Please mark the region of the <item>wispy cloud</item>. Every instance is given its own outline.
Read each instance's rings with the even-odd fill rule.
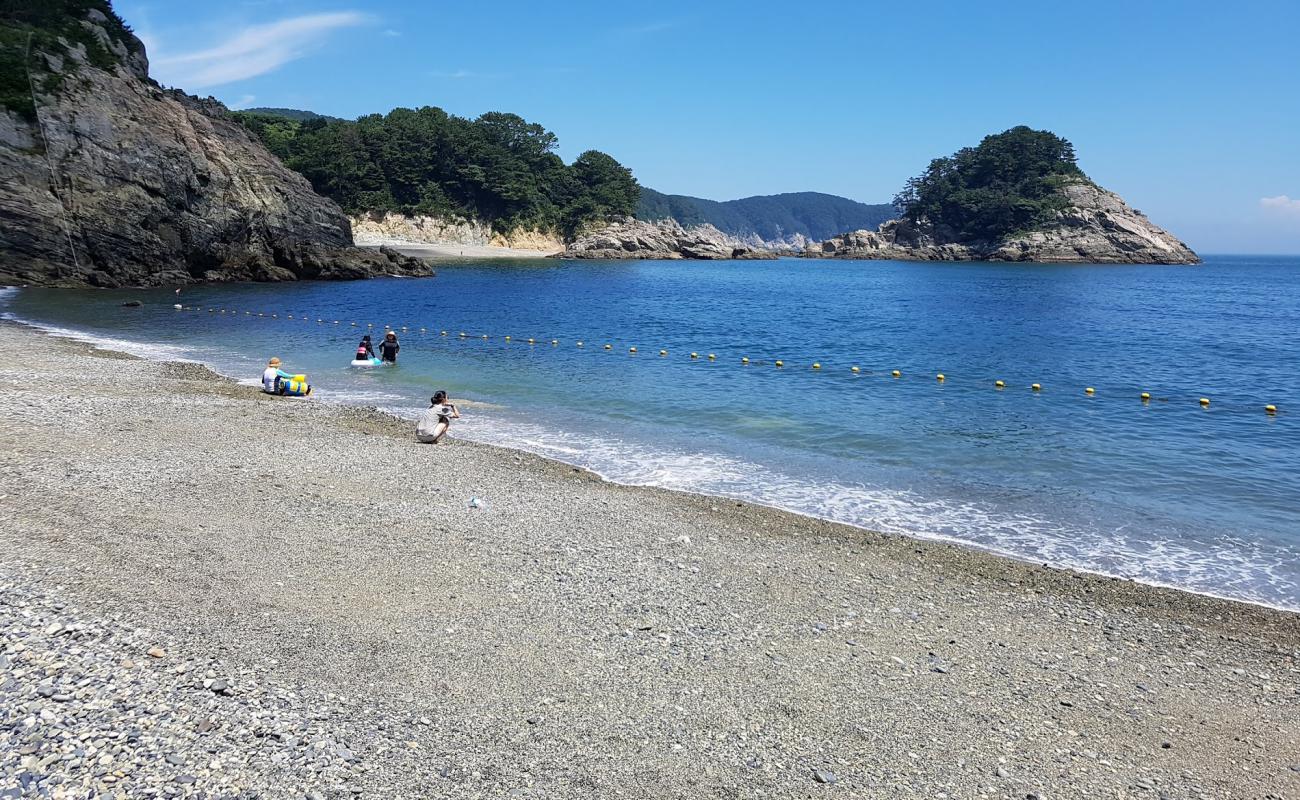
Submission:
[[[475,78],[486,78],[494,76],[465,69],[458,69],[451,71],[432,71],[429,73],[430,77],[437,78],[455,80],[459,80]]]
[[[678,24],[674,21],[661,20],[663,21],[654,21],[642,24],[619,28],[614,32],[625,35],[647,35],[664,31],[671,29]]]
[[[390,28],[382,31],[383,35],[387,37],[393,37],[393,38],[402,36],[401,32],[394,29]]]
[[[1287,215],[1300,217],[1300,199],[1293,199],[1284,194],[1276,196],[1260,198],[1259,205],[1266,210]]]
[[[246,27],[225,41],[204,50],[174,55],[161,55],[150,63],[152,70],[162,82],[188,89],[211,87],[272,72],[285,64],[300,58],[322,43],[333,31],[362,24],[368,20],[364,14],[348,11],[307,15],[289,18],[272,23]]]
[[[233,110],[239,110],[249,108],[256,101],[256,96],[251,94],[244,94],[235,102],[228,104],[228,107]]]

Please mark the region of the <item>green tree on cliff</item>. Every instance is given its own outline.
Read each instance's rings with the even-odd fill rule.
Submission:
[[[488,221],[500,231],[531,226],[570,233],[593,220],[633,214],[641,191],[630,171],[608,155],[590,150],[568,166],[554,151],[558,141],[553,133],[514,114],[491,112],[472,120],[451,115],[439,108],[425,107],[417,109],[398,108],[385,115],[370,115],[351,121],[322,118],[301,120],[280,118],[261,112],[237,112],[235,116],[289,166],[306,176],[316,190],[352,213],[392,211],[477,218]]]
[[[951,156],[933,160],[923,174],[911,179],[893,201],[901,217],[915,222],[925,220],[965,241],[996,241],[1008,235],[1035,228],[1051,220],[1056,212],[1069,206],[1059,189],[1068,182],[1089,180],[1078,167],[1072,143],[1052,133],[1021,126],[984,138],[978,146],[959,150]]]

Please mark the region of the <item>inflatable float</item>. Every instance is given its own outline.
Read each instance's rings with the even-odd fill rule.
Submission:
[[[287,396],[306,396],[310,394],[312,390],[311,386],[307,381],[307,375],[294,375],[289,378],[282,378],[278,383],[280,394]]]
[[[379,366],[382,362],[380,358],[370,358],[368,359],[355,359],[350,362],[350,366],[357,367]]]

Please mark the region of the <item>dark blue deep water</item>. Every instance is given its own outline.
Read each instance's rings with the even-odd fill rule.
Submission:
[[[436,279],[187,287],[178,299],[170,290],[20,290],[0,299],[10,316],[111,341],[139,353],[199,360],[251,381],[271,354],[311,376],[319,401],[361,402],[413,415],[434,388],[447,389],[466,412],[454,435],[526,449],[591,468],[611,479],[742,498],[876,529],[959,541],[1025,558],[1292,608],[1300,608],[1300,257],[1211,256],[1200,266],[1069,266],[784,260],[773,262],[521,262],[440,264]],[[356,369],[346,365],[365,326],[397,328],[403,347],[398,368]]]

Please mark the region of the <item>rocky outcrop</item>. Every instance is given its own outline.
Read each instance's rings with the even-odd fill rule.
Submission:
[[[539,230],[519,230],[504,234],[494,231],[489,223],[476,220],[465,220],[423,215],[410,216],[388,212],[362,215],[351,219],[353,235],[357,244],[372,245],[403,243],[456,244],[537,250],[552,253],[564,250],[564,243],[557,235]]]
[[[802,254],[807,257],[828,258],[951,261],[983,260],[1058,263],[1113,263],[1198,264],[1201,259],[1185,244],[1151,222],[1143,213],[1128,206],[1119,196],[1086,181],[1066,185],[1062,191],[1070,205],[1052,223],[1037,230],[1011,236],[996,242],[965,242],[927,225],[897,219],[884,223],[875,231],[856,230],[807,247]]]
[[[578,237],[554,257],[580,259],[691,259],[710,260],[733,259],[771,259],[777,256],[772,252],[752,247],[723,233],[711,225],[702,225],[684,229],[676,220],[670,219],[649,222],[626,217]]]
[[[110,64],[88,56],[86,43],[66,40],[33,50],[29,60],[37,93],[35,120],[15,108],[0,111],[0,284],[125,286],[215,281],[360,278],[380,274],[430,274],[425,264],[393,252],[354,248],[348,220],[336,204],[315,194],[306,180],[288,169],[237,124],[220,103],[164,90],[147,78],[147,59],[141,42],[107,23],[104,13],[92,8],[81,23],[116,59]]]

